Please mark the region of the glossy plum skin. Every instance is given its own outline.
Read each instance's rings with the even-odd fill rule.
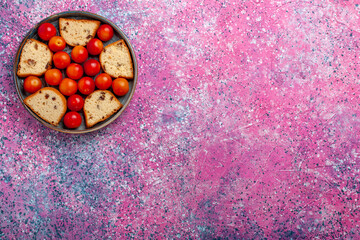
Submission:
[[[68,98],[67,103],[68,109],[70,109],[72,111],[79,111],[83,108],[84,104],[84,99],[79,95],[77,94],[73,94],[75,95],[72,95]]]
[[[95,84],[94,80],[90,77],[82,77],[78,82],[78,89],[82,94],[87,95],[91,94],[95,89]]]
[[[100,64],[97,60],[93,59],[88,59],[84,64],[84,70],[86,75],[90,76],[94,76],[100,72]]]
[[[47,41],[51,39],[52,37],[56,35],[56,28],[50,23],[44,23],[40,25],[38,29],[38,34],[41,39],[45,41]]]
[[[82,121],[81,115],[77,112],[73,111],[66,113],[64,117],[64,125],[68,128],[72,129],[77,128],[81,125]]]
[[[104,25],[101,25],[97,31],[97,35],[100,40],[104,41],[108,41],[113,37],[114,33],[113,28],[111,26],[107,24],[102,24]]]

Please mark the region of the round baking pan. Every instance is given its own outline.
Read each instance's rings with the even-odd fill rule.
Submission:
[[[122,30],[109,20],[93,13],[81,11],[69,11],[55,14],[49,17],[44,19],[33,27],[23,39],[17,52],[14,63],[13,73],[16,89],[20,100],[27,111],[42,124],[50,128],[61,132],[77,134],[91,132],[105,127],[119,117],[129,104],[135,91],[138,77],[138,70],[136,57],[132,45]],[[106,120],[98,123],[90,128],[86,128],[85,123],[84,115],[82,111],[79,112],[82,117],[82,123],[77,129],[69,129],[64,126],[63,121],[60,122],[58,126],[53,126],[42,119],[29,108],[24,102],[25,97],[31,95],[24,90],[23,85],[25,78],[21,78],[17,76],[18,64],[20,60],[20,56],[24,45],[28,39],[35,39],[46,44],[48,43],[40,39],[37,33],[38,27],[43,23],[47,22],[53,24],[57,30],[57,35],[60,36],[59,29],[59,24],[58,22],[59,18],[86,19],[93,20],[97,20],[101,22],[101,24],[109,24],[114,30],[114,35],[112,39],[104,43],[103,41],[104,47],[118,40],[123,39],[126,43],[130,52],[133,64],[134,78],[128,81],[129,83],[129,92],[124,96],[117,98],[123,105],[123,107]],[[64,51],[70,54],[73,47],[67,45]],[[40,78],[44,87],[49,86],[45,81],[44,76],[38,78]],[[99,60],[98,56],[93,56],[89,55],[89,58]],[[61,70],[64,78],[66,75],[65,70]],[[58,89],[58,86],[50,86],[57,89]],[[103,73],[102,68],[99,73],[99,74]],[[87,96],[82,95],[84,99]],[[77,94],[81,95],[78,90]],[[92,78],[95,79],[96,75]]]

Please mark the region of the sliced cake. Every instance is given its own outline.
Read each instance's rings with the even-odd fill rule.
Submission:
[[[91,39],[95,37],[97,30],[98,29],[100,25],[100,21],[92,20],[88,20],[84,19],[80,20],[63,18],[59,18],[59,26],[60,34],[65,40],[68,45],[73,46],[79,46],[77,45],[85,46]]]
[[[103,121],[107,119],[119,110],[122,106],[121,102],[114,96],[114,94],[107,90],[97,90],[92,93],[86,97],[84,105],[84,111],[86,127],[92,127],[97,123]]]
[[[134,76],[132,59],[128,48],[124,40],[120,40],[111,44],[110,44],[104,48],[99,57],[100,63],[104,72],[105,72],[114,78],[122,77],[128,79],[132,79]]]
[[[51,68],[52,57],[52,53],[47,45],[34,39],[28,39],[22,49],[18,66],[17,75],[20,77],[26,77],[31,75],[34,76],[40,76],[44,74],[47,70]]]
[[[65,113],[67,108],[67,103],[66,99],[57,89],[50,87],[46,87],[39,90],[33,94],[29,96],[24,99],[24,103],[34,112],[41,118],[52,125],[57,126],[61,120]]]

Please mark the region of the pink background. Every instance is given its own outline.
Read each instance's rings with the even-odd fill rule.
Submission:
[[[0,51],[0,239],[22,238],[65,239],[137,238],[204,239],[214,238],[245,239],[359,238],[360,207],[358,203],[360,190],[359,164],[360,68],[360,6],[354,1],[335,0],[293,1],[278,0],[180,1],[104,1],[99,2],[83,1],[1,1]],[[48,129],[35,120],[19,102],[12,76],[13,60],[22,38],[39,21],[55,13],[69,10],[82,10],[96,13],[111,20],[127,34],[136,51],[139,67],[139,78],[135,95],[122,116],[102,130],[82,135],[69,135]]]

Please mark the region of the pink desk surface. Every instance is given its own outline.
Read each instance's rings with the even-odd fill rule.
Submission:
[[[141,239],[260,239],[359,238],[360,148],[360,98],[360,6],[354,1],[333,0],[293,1],[278,0],[178,1],[67,1],[11,1],[1,0],[0,39],[0,239],[124,239],[128,238]],[[22,38],[36,23],[52,14],[70,10],[84,10],[104,16],[115,23],[127,34],[135,49],[139,66],[139,81],[134,97],[123,115],[104,129],[84,135],[69,135],[48,129],[31,117],[18,100],[12,76],[13,60]]]

